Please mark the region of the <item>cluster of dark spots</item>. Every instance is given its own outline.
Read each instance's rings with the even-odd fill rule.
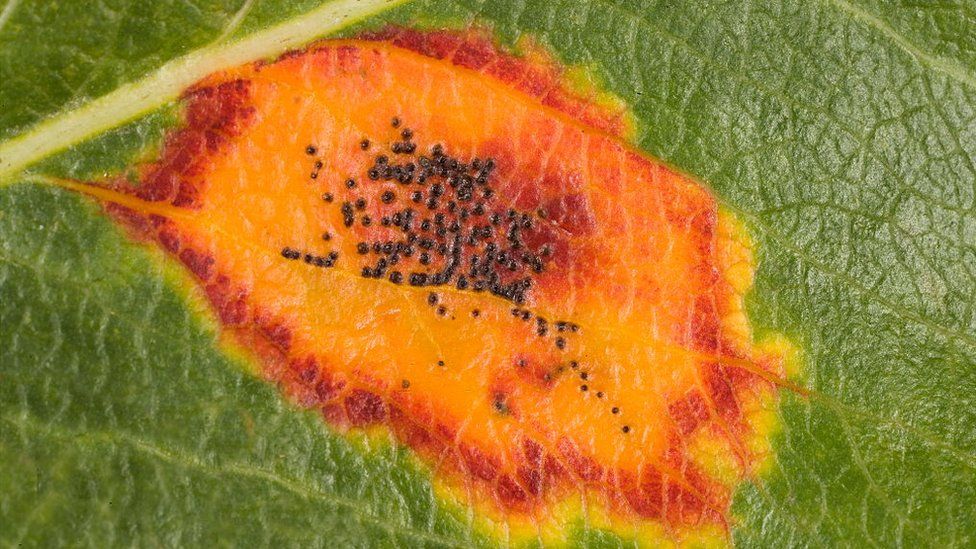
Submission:
[[[296,249],[290,247],[286,247],[281,250],[282,257],[289,260],[297,260],[302,259],[307,264],[317,267],[334,267],[339,257],[339,253],[335,251],[331,251],[325,256],[313,254],[308,252],[302,252]]]
[[[530,310],[518,307],[512,307],[511,312],[512,316],[527,322],[533,319],[535,320],[535,334],[540,337],[545,337],[551,334],[550,325],[550,321],[541,316],[533,314]],[[566,321],[559,320],[554,323],[557,328],[557,332],[562,332],[567,330],[570,326],[575,327],[572,332],[578,332],[579,328],[576,324]],[[554,340],[554,345],[560,350],[565,350],[567,345],[566,339],[562,336],[557,336]]]
[[[566,321],[557,321],[555,324],[557,331],[561,333],[568,331],[575,333],[579,332],[579,326],[574,323]]]
[[[579,385],[580,392],[584,393],[588,393],[591,388],[590,384],[592,381],[590,372],[586,371],[579,371],[580,367],[579,363],[576,361],[570,361],[569,364],[570,369],[578,371],[580,380],[584,382]],[[606,396],[605,392],[601,390],[598,390],[594,393],[597,399],[604,399]],[[617,406],[612,406],[610,410],[612,414],[616,415],[620,414],[620,408]],[[622,430],[625,434],[630,432],[630,426],[625,425]]]
[[[323,161],[320,159],[315,159],[313,163],[309,178],[313,180],[317,179],[324,165]],[[318,150],[316,146],[310,144],[306,146],[305,151],[306,154],[313,157],[317,154]]]
[[[324,164],[321,160],[316,160],[313,165],[313,169],[310,175],[310,179],[316,180]]]
[[[458,158],[447,153],[443,145],[437,144],[422,152],[414,141],[415,133],[398,118],[391,119],[391,126],[398,130],[387,151],[376,151],[365,171],[365,185],[351,178],[345,180],[345,188],[355,194],[340,205],[344,227],[351,228],[358,223],[367,228],[376,221],[384,229],[361,240],[373,253],[362,254],[361,275],[370,278],[383,278],[417,287],[430,286],[452,286],[462,291],[485,292],[519,304],[524,302],[538,275],[544,272],[550,252],[545,245],[534,251],[522,237],[537,223],[536,214],[496,206],[492,178],[497,163],[491,158]],[[374,150],[374,142],[364,136],[359,149]],[[372,198],[377,212],[361,213]]]

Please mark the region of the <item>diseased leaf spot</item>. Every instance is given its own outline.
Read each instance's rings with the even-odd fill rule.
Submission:
[[[194,273],[226,330],[259,355],[266,376],[339,429],[383,425],[437,469],[437,479],[465,494],[487,515],[532,521],[582,492],[623,524],[652,520],[677,538],[695,527],[726,526],[730,495],[738,481],[752,474],[761,456],[752,441],[765,435],[750,416],[772,401],[782,370],[780,357],[758,351],[749,339],[740,298],[749,264],[747,248],[706,189],[635,151],[623,140],[625,117],[566,89],[555,65],[529,62],[502,52],[482,36],[389,29],[360,40],[323,42],[301,51],[214,75],[185,94],[186,123],[168,137],[161,159],[143,168],[139,186],[114,182],[98,193],[113,216],[139,236],[157,242]],[[708,469],[701,448],[732,458],[732,477]]]

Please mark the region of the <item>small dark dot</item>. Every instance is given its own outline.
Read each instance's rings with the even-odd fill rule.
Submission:
[[[333,195],[332,194],[327,192],[322,195],[322,199],[327,202],[331,203],[334,199]]]
[[[555,344],[557,348],[561,350],[565,349],[566,345],[566,343],[565,339],[561,337],[557,337],[555,341]]]
[[[570,361],[570,364],[571,368],[576,369],[577,369],[579,365],[577,361]]]
[[[296,250],[286,247],[281,250],[281,255],[287,259],[295,260],[299,258],[301,254]]]
[[[364,227],[366,227],[370,226],[372,222],[371,218],[367,215],[362,217],[361,222]]]
[[[391,191],[387,190],[382,194],[381,199],[383,203],[387,203],[388,204],[392,202],[395,198],[395,194]]]
[[[604,397],[604,393],[602,391],[598,391],[596,394],[597,398],[602,398]]]
[[[622,427],[622,432],[625,433],[629,433],[630,431],[630,427],[626,425]]]
[[[475,309],[471,311],[471,313],[474,318],[478,318],[480,315],[480,310],[476,309]]]
[[[587,372],[584,372],[580,373],[580,378],[584,380],[587,380],[588,378],[588,374]]]
[[[366,206],[366,202],[364,198],[360,198],[356,200],[355,205],[356,209],[360,210],[364,210]]]
[[[393,117],[391,121],[391,125],[395,128],[399,127],[401,122],[399,118],[397,117]]]
[[[401,272],[397,271],[392,271],[389,276],[389,281],[395,284],[399,284],[402,283],[403,277]]]
[[[331,239],[331,235],[327,232],[326,232],[322,234],[322,239],[326,241],[332,240]]]
[[[401,137],[406,140],[407,140],[411,139],[413,135],[413,131],[409,128],[405,128],[401,133]]]
[[[410,387],[410,381],[405,379],[401,381],[401,387],[404,389],[406,389]]]
[[[345,183],[346,187],[350,189],[355,188],[356,184],[355,180],[351,179],[347,179]]]
[[[439,360],[437,363],[438,366],[444,366],[445,364],[443,360]]]
[[[619,414],[620,410],[618,407],[613,407],[611,410],[612,413],[615,414]]]
[[[446,314],[447,310],[445,306],[439,306],[437,309],[437,314],[441,316],[447,315]]]
[[[367,139],[363,139],[360,143],[360,147],[363,151],[368,149],[370,145],[370,141]]]
[[[432,306],[438,303],[438,299],[439,299],[437,294],[433,292],[432,292],[428,294],[427,300],[428,304]]]
[[[315,146],[311,145],[308,145],[305,150],[308,155],[312,155],[316,154],[317,150]]]
[[[584,392],[588,390],[588,385],[584,384],[583,383],[580,387],[581,391],[585,391]]]

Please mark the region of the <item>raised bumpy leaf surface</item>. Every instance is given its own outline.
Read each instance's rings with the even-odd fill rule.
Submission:
[[[815,6],[686,7],[617,3],[414,3],[382,13],[382,3],[195,5],[190,14],[165,5],[152,23],[116,14],[117,33],[82,40],[81,12],[10,1],[0,14],[5,110],[2,129],[2,361],[2,538],[10,543],[165,544],[280,542],[333,545],[908,544],[972,543],[974,346],[973,66],[967,52],[970,20],[839,1]]]

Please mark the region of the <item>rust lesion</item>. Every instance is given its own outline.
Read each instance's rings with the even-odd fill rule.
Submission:
[[[781,388],[803,391],[785,380],[783,348],[760,348],[753,341],[741,299],[751,283],[753,266],[745,234],[704,187],[628,146],[626,114],[565,87],[562,70],[550,60],[528,62],[503,51],[482,33],[425,32],[390,28],[354,40],[324,41],[281,57],[213,75],[186,93],[184,124],[169,134],[159,160],[140,167],[140,182],[64,183],[97,198],[134,236],[159,245],[196,279],[228,334],[257,356],[265,374],[301,405],[318,409],[329,423],[340,429],[386,428],[435,470],[436,483],[484,515],[538,534],[584,511],[593,523],[627,527],[672,541],[724,535],[730,526],[729,502],[737,483],[753,476],[768,450],[769,415]]]

